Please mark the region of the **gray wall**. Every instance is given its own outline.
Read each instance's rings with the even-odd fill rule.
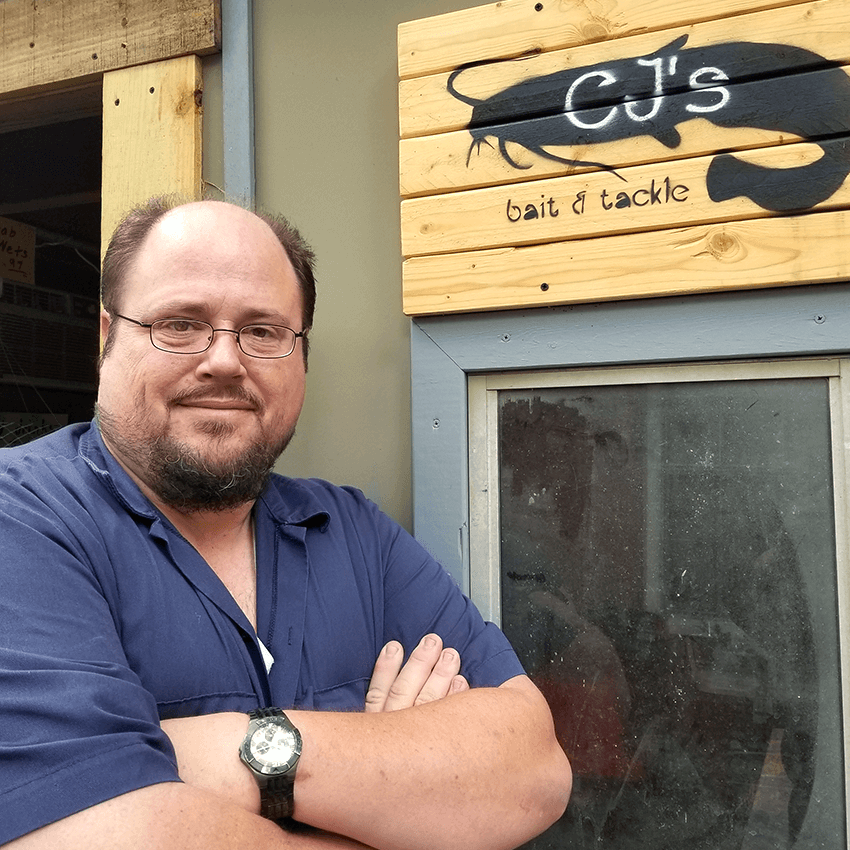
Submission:
[[[317,253],[319,291],[315,328],[312,338],[307,400],[295,438],[277,467],[283,474],[322,477],[360,487],[388,513],[409,528],[411,524],[411,483],[409,321],[402,313],[399,228],[396,34],[398,23],[471,6],[474,2],[439,0],[254,0],[254,64],[257,206],[286,214],[302,231]],[[221,64],[217,57],[205,61],[205,178],[221,186]]]

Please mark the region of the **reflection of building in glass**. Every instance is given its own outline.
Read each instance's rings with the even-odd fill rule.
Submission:
[[[576,777],[575,795],[562,823],[532,844],[536,847],[685,848],[776,848],[793,844],[805,817],[813,784],[817,717],[818,672],[808,600],[795,547],[767,485],[774,482],[757,451],[746,469],[689,462],[680,439],[692,415],[700,418],[702,449],[710,432],[716,459],[736,434],[713,426],[729,414],[691,400],[672,412],[669,401],[660,422],[643,387],[613,388],[608,398],[596,388],[574,398],[537,395],[502,402],[500,420],[503,625],[535,681],[550,701],[559,738],[571,759]],[[783,778],[784,795],[767,800],[763,777],[771,772]],[[753,825],[761,814],[766,833],[754,839]]]

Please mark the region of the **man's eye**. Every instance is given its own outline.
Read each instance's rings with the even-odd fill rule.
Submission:
[[[170,319],[157,322],[157,327],[160,331],[171,334],[188,334],[202,332],[205,326],[201,323],[183,319]]]
[[[281,336],[280,332],[275,326],[255,325],[243,329],[243,333],[249,336],[253,341],[270,341],[275,340]]]

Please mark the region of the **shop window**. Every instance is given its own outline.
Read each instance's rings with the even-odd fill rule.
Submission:
[[[503,628],[552,708],[559,739],[572,760],[576,787],[565,817],[528,847],[626,850],[761,849],[844,846],[845,818],[838,589],[843,571],[843,513],[835,498],[844,490],[842,451],[847,391],[838,359],[473,376],[469,380],[472,598]]]

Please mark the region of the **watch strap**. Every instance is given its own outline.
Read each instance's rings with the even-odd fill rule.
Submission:
[[[256,776],[260,790],[261,816],[273,820],[278,820],[291,817],[294,809],[294,792],[295,768],[288,773],[275,776]],[[257,720],[269,718],[283,718],[287,724],[292,725],[285,713],[282,709],[274,707],[262,707],[253,710],[248,713],[250,720]]]
[[[288,774],[270,778],[264,787],[260,787],[261,805],[261,816],[273,820],[278,820],[291,817],[294,807],[294,775]]]

